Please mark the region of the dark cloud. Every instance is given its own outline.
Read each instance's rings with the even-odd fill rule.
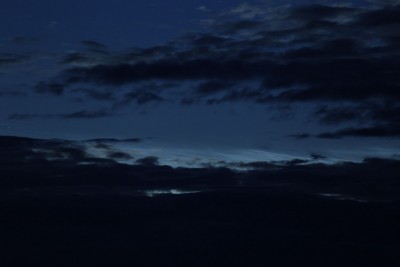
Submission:
[[[122,63],[126,63],[126,61],[138,62],[142,62],[143,61],[147,62],[151,62],[170,57],[174,55],[177,51],[177,48],[176,48],[174,43],[167,43],[167,44],[152,46],[154,47],[142,48],[134,48],[130,53],[126,54],[125,53],[124,62]]]
[[[380,126],[372,127],[373,128],[391,128],[396,129],[400,118],[400,107],[396,101],[387,101],[383,103],[379,103],[379,101],[370,101],[359,105],[332,107],[323,107],[317,110],[315,115],[320,118],[321,123],[332,124],[337,124],[343,122],[356,121],[360,123],[365,123],[380,124]],[[371,128],[370,126],[365,128]]]
[[[50,162],[61,162],[73,164],[89,163],[92,164],[104,164],[115,163],[115,160],[129,160],[134,158],[127,153],[113,149],[111,144],[122,143],[137,143],[141,141],[139,138],[123,139],[96,139],[76,141],[57,139],[39,139],[11,136],[0,136],[0,165],[5,163],[22,164],[46,164]],[[94,144],[101,146],[95,146],[106,150],[106,157],[95,156],[88,152],[88,146],[90,147]],[[143,164],[150,163],[152,157],[143,159]],[[158,161],[154,159],[154,165]]]
[[[336,18],[339,16],[347,15],[346,16],[359,12],[356,8],[341,6],[332,6],[317,4],[309,5],[301,6],[294,8],[290,15],[292,19],[293,18],[298,19],[301,21],[311,21],[319,19],[331,19]]]
[[[31,56],[22,54],[3,53],[0,53],[0,67],[5,66],[9,66],[7,65],[22,63],[27,61],[31,59]]]
[[[369,127],[355,128],[346,128],[338,131],[332,132],[322,133],[316,136],[322,138],[334,139],[338,139],[346,137],[383,137],[387,138],[389,137],[396,138],[400,136],[400,124],[392,124],[390,125],[377,125]]]
[[[96,41],[90,40],[82,40],[81,43],[86,46],[92,50],[98,51],[101,50],[106,50],[108,49],[106,45],[103,44]]]
[[[29,162],[33,163],[38,162],[55,161],[62,160],[64,161],[79,162],[91,159],[91,158],[86,152],[84,147],[74,142],[65,140],[51,140],[37,139],[9,136],[1,136],[0,139],[1,150],[0,157],[0,162],[20,163]]]
[[[79,88],[74,90],[74,92],[83,93],[86,99],[91,99],[99,101],[114,101],[115,99],[115,94],[114,96],[113,92],[107,91],[102,91],[94,89],[83,88]]]
[[[30,162],[34,163],[42,160],[48,162],[68,161],[75,164],[85,161],[92,160],[96,163],[94,156],[88,153],[87,146],[91,146],[96,143],[109,145],[104,147],[109,153],[110,158],[122,159],[131,159],[130,155],[123,152],[112,150],[110,145],[114,143],[127,142],[138,142],[141,140],[136,138],[128,139],[115,139],[105,138],[76,141],[57,139],[39,139],[11,136],[0,136],[0,165],[6,162]],[[399,160],[393,159],[366,158],[362,163],[343,162],[336,164],[313,164],[307,159],[297,159],[285,161],[274,161],[266,162],[264,161],[244,163],[240,162],[220,162],[219,164],[227,168],[236,167],[249,168],[244,173],[251,174],[255,170],[260,170],[271,171],[271,175],[274,173],[280,177],[276,179],[290,180],[302,178],[286,175],[294,171],[299,172],[306,177],[309,175],[315,176],[315,180],[322,173],[337,175],[352,176],[352,174],[357,174],[354,179],[366,179],[375,176],[377,172],[370,172],[371,170],[382,168],[382,166],[391,166],[394,168],[391,174],[397,177],[395,169],[400,168]],[[159,165],[159,158],[155,156],[150,156],[136,160],[136,165],[131,165],[133,169],[137,169],[141,165],[152,166],[156,169],[162,170],[164,167]],[[222,171],[223,168],[209,169],[205,169],[192,169],[193,173],[199,173],[207,174],[208,171],[215,172]],[[317,153],[312,153],[309,159],[314,160],[326,159],[326,157]],[[190,169],[179,168],[175,170],[177,174],[182,171],[181,175],[190,174]],[[237,177],[231,171],[229,173],[234,181]],[[348,170],[350,173],[342,172],[343,169]],[[261,179],[265,179],[270,176],[266,176]]]
[[[150,80],[189,80],[216,79],[241,80],[255,78],[261,74],[266,72],[270,66],[270,62],[266,61],[254,62],[248,64],[239,60],[225,61],[218,62],[211,59],[205,60],[189,60],[182,63],[170,60],[169,61],[163,60],[151,63],[126,64],[116,65],[100,65],[89,68],[76,68],[70,69],[65,73],[68,78],[68,83],[91,83],[109,85],[122,85],[135,82]]]
[[[219,98],[212,98],[207,100],[208,105],[209,104],[216,104],[226,102],[247,101],[252,102],[250,101],[254,101],[257,103],[268,102],[267,97],[264,97],[263,93],[259,90],[255,90],[249,87],[245,87],[245,88],[233,90],[230,91],[223,96]]]
[[[221,36],[215,35],[208,33],[203,33],[205,34],[200,34],[192,35],[194,34],[188,35],[186,36],[186,40],[191,43],[195,46],[200,47],[218,47],[222,48],[228,43],[226,42],[233,41],[229,39]]]
[[[240,21],[239,21],[228,24],[221,25],[221,28],[224,29],[225,33],[232,34],[236,33],[240,33],[242,31],[254,30],[262,26],[262,23],[252,20],[242,20]]]
[[[342,122],[351,121],[359,119],[362,119],[365,109],[358,107],[351,106],[347,107],[340,107],[334,108],[325,106],[320,108],[315,111],[315,115],[320,118],[320,122],[327,124],[337,124]]]
[[[286,165],[291,166],[301,165],[309,162],[308,160],[300,159],[292,159],[294,160],[285,161],[280,164],[282,164]]]
[[[230,168],[240,168],[252,170],[274,170],[292,166],[300,166],[305,164],[310,163],[310,161],[306,159],[291,159],[293,160],[273,161],[267,161],[245,162],[247,163],[239,162],[220,162],[221,165]]]
[[[114,115],[108,110],[104,109],[100,109],[98,110],[82,110],[69,113],[61,114],[18,114],[20,113],[13,114],[8,117],[9,120],[19,120],[40,119],[56,119],[54,118],[63,119],[95,119],[107,117]]]
[[[13,114],[8,117],[9,120],[22,120],[37,119],[41,119],[54,118],[55,116],[56,115],[44,114],[21,114],[15,113],[17,114]]]
[[[55,83],[39,82],[34,88],[37,93],[47,94],[62,95],[64,92],[65,87],[64,84],[60,83]]]
[[[227,90],[228,88],[233,86],[233,83],[221,81],[219,80],[209,80],[211,81],[207,81],[198,85],[196,89],[197,92],[202,95],[208,95],[220,92],[221,91]]]
[[[135,161],[138,164],[146,166],[154,166],[159,165],[159,159],[157,157],[153,156],[149,156],[149,157],[142,158]]]
[[[311,153],[310,156],[312,160],[320,160],[327,159],[327,157],[323,155],[316,153]]]
[[[312,59],[325,60],[331,60],[335,57],[343,58],[344,59],[347,57],[353,57],[365,52],[365,49],[360,41],[352,38],[343,38],[339,37],[339,38],[328,40],[322,42],[316,43],[316,46],[312,46],[304,47],[298,49],[294,49],[286,52],[283,57],[289,60],[301,60],[299,59],[308,60]]]
[[[23,96],[27,96],[27,93],[22,91],[13,90],[10,90],[6,91],[0,91],[0,97],[7,96],[18,97]]]
[[[32,37],[15,36],[17,37],[10,38],[9,41],[14,44],[21,45],[29,45],[34,43],[38,41],[40,39]]]
[[[254,161],[256,162],[240,163],[225,163],[225,166],[229,168],[235,167],[246,168],[257,170],[264,170],[276,168],[276,164],[275,166],[273,163],[262,161]]]
[[[95,139],[91,139],[82,141],[86,144],[89,144],[99,149],[104,149],[107,154],[108,158],[114,159],[117,160],[126,160],[133,159],[133,158],[130,154],[120,151],[116,150],[111,146],[115,144],[137,143],[142,142],[142,139],[138,138],[121,139],[109,138],[97,138]]]
[[[94,119],[107,117],[112,115],[111,114],[108,110],[102,109],[99,110],[92,111],[84,110],[73,112],[68,114],[60,115],[61,118],[68,119]]]
[[[108,158],[110,158],[118,160],[129,160],[134,158],[129,154],[124,152],[116,151],[112,151],[107,154]]]
[[[80,64],[85,63],[92,62],[92,57],[84,53],[78,52],[73,52],[75,53],[70,53],[68,54],[62,59],[61,64]]]
[[[106,138],[95,138],[97,139],[92,139],[86,140],[84,140],[88,142],[109,143],[113,143],[126,142],[130,142],[135,143],[143,141],[139,138],[132,138],[124,139]]]
[[[93,85],[100,88],[109,87],[123,88],[127,85],[170,82],[177,84],[174,89],[160,87],[156,90],[149,88],[124,93],[121,100],[115,99],[113,105],[117,107],[132,103],[139,104],[172,100],[185,104],[204,102],[210,104],[229,102],[250,102],[266,105],[273,103],[309,103],[316,106],[315,118],[322,123],[362,123],[361,127],[367,129],[372,124],[380,123],[396,129],[390,112],[380,112],[376,105],[400,99],[399,88],[400,81],[398,72],[400,65],[399,33],[397,29],[399,5],[386,5],[363,7],[316,4],[282,8],[275,14],[267,8],[246,5],[229,14],[230,18],[213,24],[207,32],[189,34],[173,42],[143,49],[135,48],[129,52],[110,54],[109,58],[94,57],[86,52],[76,52],[63,59],[64,64],[76,63],[78,67],[68,68],[61,72],[59,83],[39,83],[35,88],[37,92],[61,95],[65,88],[87,85]],[[111,99],[112,95],[106,95],[99,90],[99,95],[92,91],[86,91],[87,97]],[[87,40],[82,44],[94,49],[104,48],[102,44]],[[394,135],[388,133],[375,135],[380,136]],[[346,103],[346,108],[337,104]],[[393,106],[392,111],[398,110]]]
[[[152,102],[162,102],[164,101],[163,97],[159,95],[155,92],[153,92],[142,90],[138,90],[124,94],[122,100],[116,103],[115,103],[114,107],[121,107],[133,102],[140,105]]]
[[[306,139],[312,137],[312,135],[307,133],[301,133],[297,134],[294,134],[287,136],[290,137],[297,139]]]
[[[106,146],[105,151],[109,152],[107,158],[96,157],[88,152],[88,146],[92,147],[93,141],[75,141],[55,139],[49,140],[10,136],[0,136],[0,168],[4,174],[0,180],[1,190],[9,188],[33,188],[47,186],[80,186],[84,185],[125,186],[135,186],[142,188],[152,186],[161,186],[165,188],[203,188],[222,188],[226,190],[230,188],[245,189],[249,186],[259,188],[268,188],[268,194],[272,193],[271,189],[282,190],[304,194],[311,194],[334,193],[338,195],[351,195],[355,198],[379,200],[389,200],[398,199],[400,162],[396,157],[390,158],[368,158],[359,163],[349,162],[342,162],[335,164],[314,163],[310,160],[318,160],[325,158],[318,154],[311,155],[311,159],[296,159],[287,161],[255,162],[220,162],[218,168],[208,167],[191,169],[185,168],[174,168],[159,165],[159,159],[154,156],[139,159],[132,165],[118,164],[116,160],[131,160],[131,156],[123,152],[115,151]],[[239,167],[246,170],[240,172],[230,169]],[[104,144],[108,144],[108,139],[101,139]]]
[[[371,27],[394,26],[399,26],[400,24],[400,5],[394,5],[392,6],[387,6],[380,9],[374,10],[367,12],[361,14],[357,23],[362,26]]]
[[[339,139],[348,137],[361,138],[398,138],[400,135],[400,124],[378,124],[370,126],[362,127],[349,127],[335,131],[329,132],[325,132],[315,135],[307,133],[302,133],[290,135],[288,136],[297,139],[304,139],[314,137],[326,139]]]

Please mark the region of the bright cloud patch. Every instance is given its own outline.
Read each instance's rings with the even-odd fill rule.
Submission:
[[[162,195],[177,195],[192,194],[202,192],[200,191],[190,191],[174,189],[163,189],[161,190],[148,190],[144,191],[144,195],[150,197],[154,197]]]

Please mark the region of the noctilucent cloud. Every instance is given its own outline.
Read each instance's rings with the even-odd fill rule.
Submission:
[[[14,0],[0,3],[0,77],[1,135],[80,140],[99,138],[141,138],[141,144],[118,143],[118,149],[125,152],[158,157],[165,163],[174,166],[223,161],[251,161],[288,160],[292,158],[308,158],[319,154],[327,163],[345,160],[358,161],[368,157],[396,158],[400,153],[400,62],[400,1],[245,1],[91,1],[32,1]]]

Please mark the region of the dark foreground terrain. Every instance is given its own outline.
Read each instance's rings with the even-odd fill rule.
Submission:
[[[239,190],[228,190],[188,195],[165,195],[152,198],[117,194],[97,195],[81,195],[75,194],[59,196],[23,196],[1,202],[1,220],[2,266],[211,266],[399,266],[400,260],[398,205],[391,203],[360,203],[327,199],[320,197],[249,189]]]
[[[1,266],[67,266],[278,266],[400,266],[399,224],[399,202],[360,202],[352,200],[340,200],[323,196],[303,194],[279,189],[239,188],[207,188],[204,192],[187,194],[160,194],[149,197],[132,189],[91,187],[76,188],[72,186],[32,190],[23,189],[5,197],[0,201],[1,221],[0,225],[2,249]]]
[[[330,166],[320,164],[298,165],[291,163],[276,165],[265,163],[254,163],[254,171],[237,172],[227,168],[179,169],[153,164],[124,165],[114,162],[78,157],[50,161],[37,154],[27,153],[26,144],[19,151],[21,140],[3,143],[0,165],[1,176],[0,181],[0,267],[23,266],[241,266],[382,266],[386,267],[400,266],[400,240],[399,161],[370,159],[362,163],[346,163]]]

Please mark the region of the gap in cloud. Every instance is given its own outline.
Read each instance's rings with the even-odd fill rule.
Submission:
[[[370,200],[369,200],[353,196],[343,195],[344,194],[330,193],[321,193],[317,195],[319,195],[328,198],[344,201],[352,201],[362,203],[368,203],[372,201]]]
[[[201,191],[192,191],[176,189],[160,189],[158,190],[146,190],[142,191],[143,194],[148,197],[154,197],[166,195],[180,195],[193,194],[203,192]]]

